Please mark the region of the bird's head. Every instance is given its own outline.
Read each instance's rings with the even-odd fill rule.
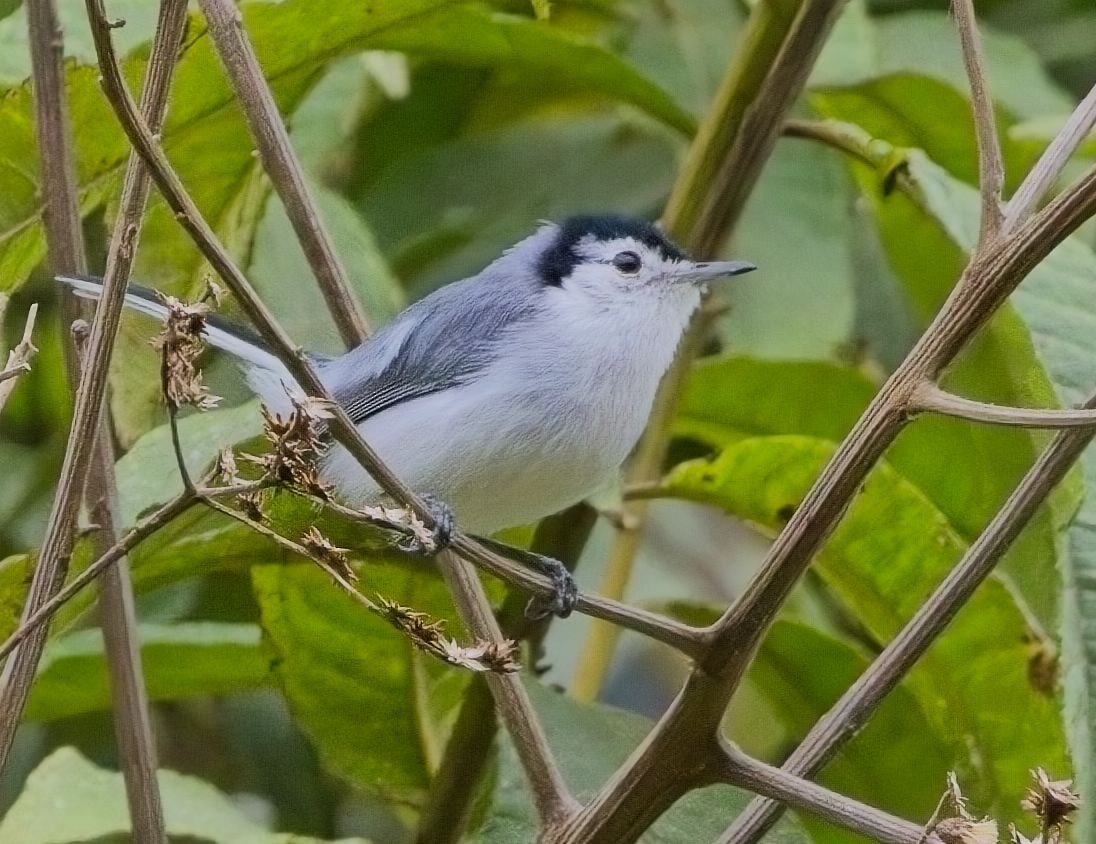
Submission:
[[[543,284],[582,291],[600,300],[642,296],[645,292],[662,296],[672,291],[695,290],[716,279],[747,273],[755,269],[755,265],[742,261],[697,262],[688,257],[667,235],[650,223],[635,218],[613,215],[588,215],[573,217],[556,226],[551,226],[552,236],[547,238],[538,262],[538,272]]]

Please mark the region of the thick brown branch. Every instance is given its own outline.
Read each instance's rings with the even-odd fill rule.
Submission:
[[[1004,406],[968,399],[948,392],[929,382],[925,382],[916,389],[911,399],[910,412],[927,411],[963,419],[997,425],[1038,429],[1083,428],[1096,426],[1096,410],[1081,408],[1057,409],[1041,409]]]
[[[951,0],[960,38],[964,62],[970,86],[979,162],[982,211],[979,246],[984,245],[997,236],[1002,224],[1002,200],[1004,180],[1004,165],[998,136],[993,103],[984,66],[984,58],[972,0]]]
[[[358,345],[368,337],[369,327],[360,304],[354,294],[346,271],[325,228],[286,129],[244,26],[241,14],[233,0],[201,0],[201,6],[208,22],[210,34],[242,108],[265,169],[282,201],[332,316],[347,348]]]
[[[862,676],[842,696],[810,732],[782,766],[786,772],[798,776],[813,776],[849,741],[943,631],[992,570],[1053,489],[1062,480],[1096,434],[1092,428],[1061,431],[1033,465],[987,527],[954,568]],[[748,844],[759,840],[783,809],[770,801],[754,801],[720,840],[722,844]],[[1087,409],[1096,408],[1096,395],[1084,404]]]

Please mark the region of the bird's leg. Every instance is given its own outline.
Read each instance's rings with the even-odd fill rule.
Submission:
[[[553,558],[487,538],[474,536],[478,542],[498,554],[528,567],[547,576],[553,583],[553,593],[546,598],[534,595],[526,606],[525,615],[531,619],[540,619],[552,614],[562,618],[568,617],[574,609],[578,595],[577,585],[572,575],[562,562]]]
[[[449,547],[455,528],[455,517],[450,507],[438,498],[430,494],[419,495],[427,508],[432,522],[432,536],[429,546],[413,534],[409,534],[396,544],[400,550],[410,554],[422,556],[433,555]]]

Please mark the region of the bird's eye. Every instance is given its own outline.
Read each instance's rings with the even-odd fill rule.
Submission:
[[[642,262],[636,253],[629,251],[617,253],[612,260],[613,265],[621,272],[627,274],[634,274],[639,271]]]

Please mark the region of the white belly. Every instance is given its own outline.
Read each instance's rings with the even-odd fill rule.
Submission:
[[[640,405],[626,419],[606,417],[595,407],[578,407],[519,393],[504,399],[474,384],[449,390],[399,405],[373,417],[359,427],[365,439],[399,477],[419,493],[431,493],[452,508],[459,524],[470,532],[487,533],[506,527],[529,523],[580,501],[612,477],[634,443],[648,408]],[[350,503],[376,503],[382,498],[380,490],[345,450],[336,445],[324,460],[323,473]]]

